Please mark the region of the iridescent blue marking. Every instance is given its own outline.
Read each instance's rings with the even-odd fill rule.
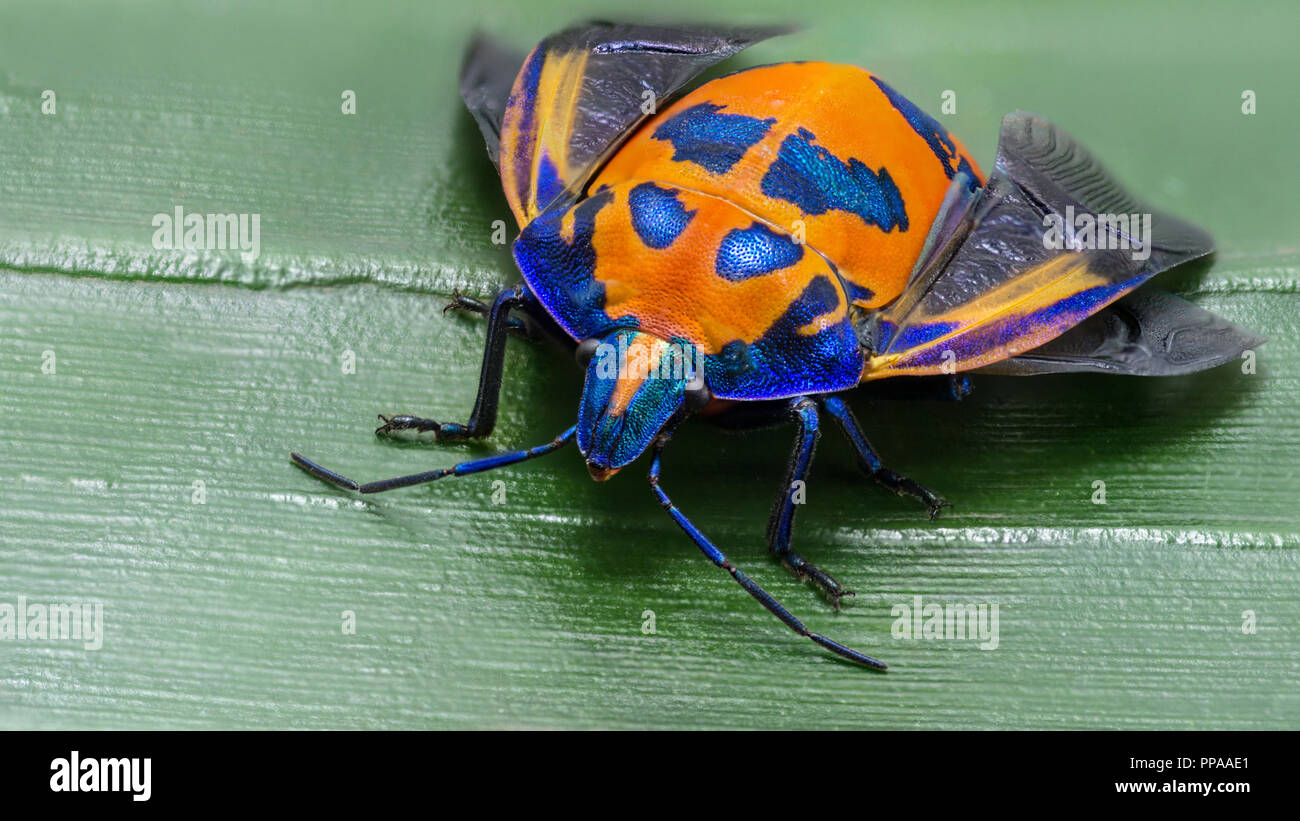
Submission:
[[[748,373],[756,369],[756,365],[747,345],[741,340],[733,340],[722,347],[716,356],[718,360],[729,373],[735,375]]]
[[[538,165],[538,173],[535,185],[535,201],[539,210],[544,208],[563,193],[565,187],[559,178],[557,170],[549,155],[543,152]]]
[[[850,302],[870,302],[875,296],[874,291],[859,284],[851,281],[842,280],[846,290]]]
[[[561,205],[548,209],[523,228],[513,246],[514,257],[530,289],[551,315],[569,335],[578,340],[602,334],[613,324],[605,311],[605,285],[595,279],[596,254],[592,241],[597,213],[614,200],[614,192],[608,189],[599,192],[573,206]],[[562,219],[571,209],[574,213],[572,241],[566,242],[561,231]]]
[[[534,137],[537,96],[542,68],[545,61],[545,51],[539,48],[532,53],[523,70],[522,99],[518,99],[518,95],[512,95],[508,102],[507,110],[520,106],[522,112],[517,129],[518,133],[518,144],[522,146],[531,145]],[[530,178],[529,167],[532,158],[531,153],[527,156],[501,157],[502,162],[514,162],[518,189],[516,193],[520,203],[528,200],[526,187]]]
[[[649,181],[635,186],[629,193],[628,201],[632,225],[637,234],[646,245],[654,249],[664,249],[671,245],[685,229],[697,212],[688,210],[678,198],[678,191],[670,188],[662,188]]]
[[[652,134],[653,139],[671,142],[674,147],[673,160],[692,162],[715,174],[728,172],[747,150],[763,138],[775,122],[775,118],[759,119],[743,115],[718,113],[726,106],[705,102],[684,110],[661,124]]]
[[[823,147],[815,145],[816,135],[801,127],[796,134],[791,134],[783,140],[778,155],[761,181],[761,190],[767,196],[793,203],[806,214],[819,215],[831,210],[841,210],[856,214],[868,225],[875,225],[887,233],[896,227],[901,231],[907,231],[908,223],[904,202],[896,185],[885,168],[876,173],[855,157],[843,162]]]
[[[947,178],[951,180],[959,171],[969,174],[968,189],[973,192],[980,187],[974,170],[967,159],[959,156],[954,142],[946,129],[932,117],[880,79],[873,76],[873,81],[918,135],[923,138],[942,165]]]
[[[956,322],[936,322],[907,327],[894,339],[887,342],[889,351],[904,351],[939,338],[956,330],[961,326]]]
[[[610,412],[609,405],[619,381],[620,367],[630,366],[627,352],[641,332],[630,330],[618,330],[604,337],[603,344],[589,364],[579,411],[577,435],[579,449],[590,463],[608,469],[621,468],[635,459],[645,450],[683,403],[687,381],[684,368],[675,373],[661,365],[638,385],[626,408],[617,413]],[[682,339],[671,342],[680,351],[686,344]]]
[[[858,383],[863,365],[859,344],[847,317],[815,334],[801,334],[798,330],[839,307],[842,293],[829,275],[818,275],[792,303],[783,314],[757,341],[731,350],[730,344],[719,353],[705,356],[706,375],[711,391],[719,398],[748,400],[781,398],[808,393],[825,393],[845,390]],[[738,360],[742,357],[747,367],[737,368]]]
[[[726,234],[719,245],[715,261],[715,271],[729,281],[739,281],[783,269],[798,263],[803,257],[804,251],[803,246],[784,234],[774,231],[762,223],[756,222],[750,227],[743,229],[733,229]]]
[[[1130,290],[1147,278],[1148,273],[1122,281],[1086,288],[1059,301],[1042,307],[1010,323],[994,324],[957,334],[945,346],[919,351],[907,359],[906,367],[924,367],[944,364],[944,354],[951,349],[958,361],[967,361],[989,351],[1004,348],[1030,333],[1050,327],[1058,335],[1074,326],[1106,304]],[[909,348],[893,345],[890,352],[906,352]]]

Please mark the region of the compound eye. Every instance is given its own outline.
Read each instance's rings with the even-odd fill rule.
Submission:
[[[582,341],[576,347],[574,353],[575,359],[584,369],[588,366],[596,351],[600,344],[600,339],[592,337]]]
[[[688,386],[685,391],[684,403],[686,408],[691,412],[696,412],[702,409],[706,406],[713,400],[713,396],[706,383],[701,380],[698,386]]]

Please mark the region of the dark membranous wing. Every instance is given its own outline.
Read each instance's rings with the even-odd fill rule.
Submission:
[[[868,379],[897,375],[928,375],[988,367],[1044,347],[1162,271],[1211,252],[1213,242],[1205,232],[1177,218],[1153,211],[1130,197],[1085,149],[1055,126],[1031,113],[1015,112],[1004,119],[995,169],[984,188],[970,197],[949,197],[925,254],[902,296],[876,316],[866,340],[874,352],[863,375]],[[1199,347],[1206,363],[1217,357],[1204,350],[1212,338],[1227,351],[1232,337],[1188,304],[1167,296],[1131,300],[1060,345],[1073,351],[1079,363],[1090,340],[1135,327],[1150,337],[1125,356],[1113,356],[1112,367],[1148,368],[1153,372],[1174,367],[1172,357],[1196,358],[1191,352]],[[1065,224],[1069,215],[1090,215],[1099,228],[1094,244],[1049,243],[1052,215]],[[1125,229],[1109,218],[1114,215],[1149,215],[1150,236],[1136,230],[1118,237]],[[1156,351],[1160,344],[1172,344],[1163,366],[1152,355],[1139,367],[1138,347]],[[1201,344],[1179,334],[1198,327]],[[1104,346],[1097,346],[1093,358],[1101,360]],[[1017,372],[1038,372],[1021,363]],[[1129,227],[1144,225],[1141,217]]]
[[[476,36],[464,56],[460,76],[460,94],[483,135],[493,164],[498,163],[500,133],[511,89],[525,58],[523,53],[512,50],[490,37],[481,34]]]
[[[469,50],[462,73],[461,92],[483,132],[502,176],[504,189],[518,220],[523,225],[562,195],[577,196],[583,185],[638,124],[651,115],[701,71],[759,41],[791,30],[789,26],[759,27],[648,26],[597,22],[581,25],[547,37],[518,64],[508,50],[481,38]]]
[[[983,373],[1030,375],[1063,372],[1093,372],[1146,376],[1170,376],[1197,372],[1238,359],[1243,352],[1263,344],[1267,339],[1150,284],[1130,293],[1039,348],[979,370]]]

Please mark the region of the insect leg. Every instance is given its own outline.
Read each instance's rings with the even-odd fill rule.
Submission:
[[[454,291],[451,299],[443,309],[444,314],[452,310],[464,311],[481,315],[487,317],[491,311],[491,305],[476,298],[463,295],[458,291]],[[506,321],[510,332],[523,337],[532,338],[533,334],[525,320],[516,316],[509,316]]]
[[[834,396],[821,399],[821,405],[838,423],[842,431],[854,448],[860,469],[883,486],[899,495],[907,495],[918,499],[928,507],[930,518],[934,519],[941,508],[952,506],[939,495],[911,479],[883,466],[865,436],[852,412],[842,400]]]
[[[769,548],[787,567],[801,578],[811,578],[824,592],[837,610],[842,597],[854,595],[853,591],[846,589],[832,576],[806,560],[791,548],[793,522],[801,494],[809,472],[820,433],[816,403],[808,397],[798,397],[790,403],[790,411],[799,425],[799,431],[767,526],[767,540]]]
[[[570,427],[550,442],[533,448],[460,463],[450,467],[362,484],[321,466],[297,453],[291,453],[291,458],[299,467],[319,479],[337,486],[367,494],[381,492],[430,482],[449,476],[461,476],[482,472],[517,463],[548,454],[560,448],[572,440],[577,427]]]
[[[661,504],[678,525],[712,563],[728,572],[742,588],[793,631],[840,656],[873,669],[882,670],[888,669],[886,664],[826,637],[811,631],[770,594],[731,563],[727,557],[674,505],[659,483],[661,455],[669,436],[663,435],[655,442],[649,476],[649,482]]]
[[[384,435],[398,430],[433,431],[439,441],[446,441],[485,437],[491,433],[495,424],[503,372],[510,311],[524,303],[523,286],[517,285],[500,292],[488,309],[487,342],[484,351],[476,400],[468,424],[446,423],[409,415],[379,416],[384,424],[375,430],[377,435]]]

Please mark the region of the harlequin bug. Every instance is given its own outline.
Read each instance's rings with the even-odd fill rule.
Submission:
[[[587,373],[576,424],[542,446],[363,485],[293,453],[294,462],[320,479],[366,494],[494,469],[550,453],[575,440],[593,478],[604,481],[650,450],[649,481],[659,502],[700,550],[791,629],[844,658],[880,670],[885,664],[812,631],[730,561],[672,501],[660,480],[662,452],[682,422],[697,416],[733,428],[793,421],[799,430],[767,531],[768,545],[794,572],[815,582],[835,604],[852,592],[792,549],[793,485],[807,477],[824,416],[843,434],[864,473],[896,493],[916,497],[935,515],[946,503],[936,493],[884,466],[839,393],[896,375],[939,377],[950,396],[966,391],[965,372],[1037,373],[1083,371],[1144,375],[1184,374],[1224,363],[1264,340],[1168,293],[1139,286],[1157,273],[1212,251],[1208,234],[1136,203],[1072,138],[1036,115],[1018,112],[1004,118],[994,171],[986,178],[960,141],[885,81],[859,68],[812,61],[749,68],[680,93],[697,72],[783,29],[706,29],[594,24],[554,34],[523,58],[483,38],[468,50],[460,91],[483,133],[520,231],[512,250],[523,279],[486,303],[457,294],[449,307],[486,315],[487,338],[477,399],[466,425],[404,415],[383,417],[378,433],[433,432],[440,442],[486,437],[493,431],[508,334],[533,323],[568,344]],[[1049,241],[1062,213],[1093,218],[1095,242]],[[1111,214],[1149,214],[1146,234],[1106,217]]]

